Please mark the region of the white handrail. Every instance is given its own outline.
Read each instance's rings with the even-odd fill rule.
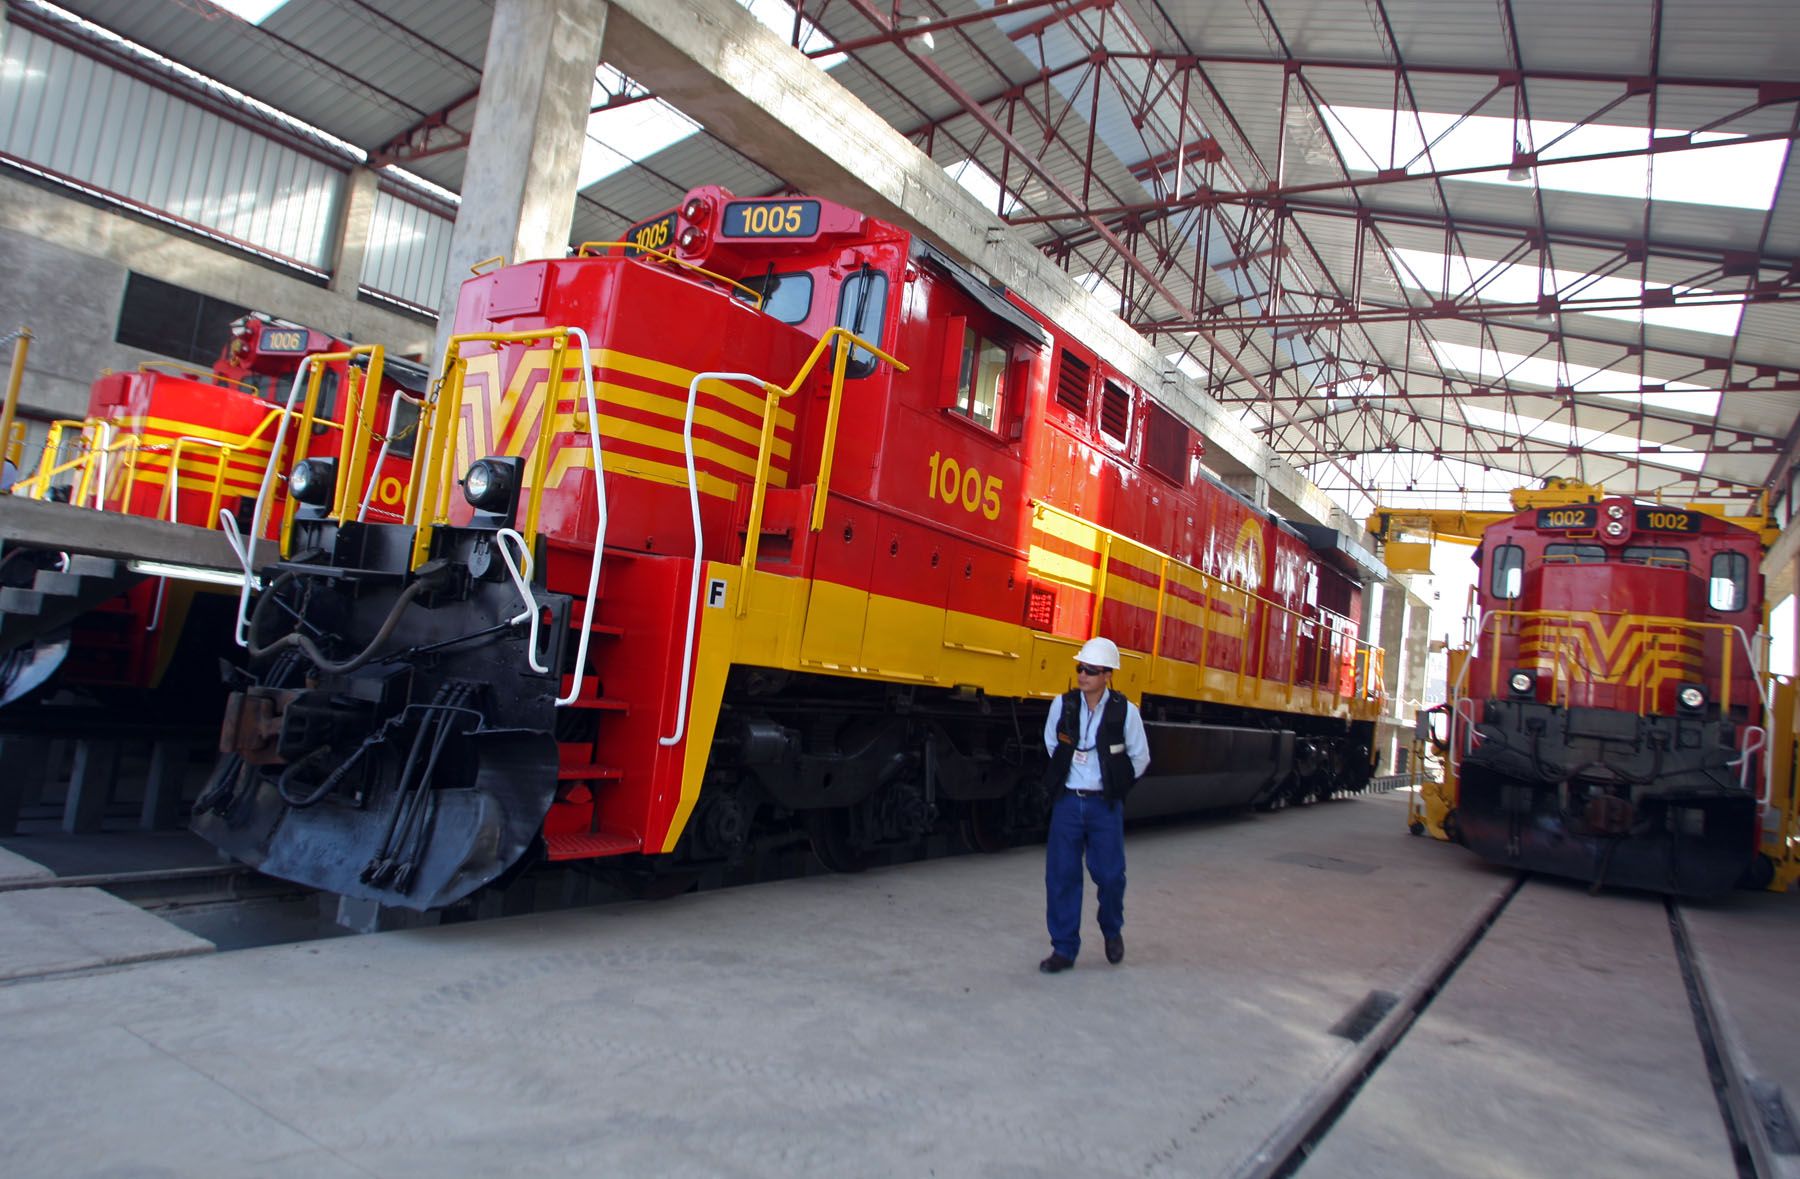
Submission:
[[[292,419],[294,404],[314,363],[313,358],[309,356],[302,360],[295,373],[293,382],[262,478],[254,505],[247,543],[239,552],[246,571],[245,581],[241,590],[234,639],[239,648],[248,648],[249,600],[255,549],[262,525],[268,491],[282,452],[289,423]]]
[[[706,380],[753,382],[760,389],[769,383],[751,373],[711,371],[696,373],[689,385],[683,436],[694,539],[693,566],[680,686],[678,694],[674,733],[658,739],[661,746],[674,746],[684,739],[688,708],[688,698],[694,659],[694,642],[703,569],[702,532],[698,485],[692,431],[699,385]],[[744,593],[748,587],[740,586],[737,592]]]
[[[108,478],[108,449],[112,432],[111,422],[102,420],[99,424],[97,461],[99,473],[96,482],[93,506],[94,510],[104,510],[106,490]]]
[[[1767,732],[1762,726],[1750,725],[1740,731],[1740,738],[1743,746],[1738,757],[1726,762],[1727,766],[1739,766],[1740,780],[1740,789],[1747,788],[1747,778],[1751,757],[1765,748],[1767,744]],[[1770,797],[1768,775],[1764,774],[1764,789],[1758,797],[1758,806],[1766,806]]]
[[[169,476],[167,485],[169,490],[169,522],[178,522],[179,475],[179,446],[171,451]],[[158,577],[158,585],[151,618],[145,628],[145,633],[154,633],[159,627],[165,601],[168,577]],[[230,444],[213,439],[207,439],[182,434],[176,439],[177,443],[191,441],[228,449]],[[232,539],[234,551],[238,548],[237,542]],[[228,514],[221,509],[222,516]],[[222,456],[220,462],[226,461]]]
[[[1475,701],[1468,697],[1461,697],[1456,699],[1453,709],[1453,720],[1462,724],[1463,743],[1468,747],[1461,752],[1465,755],[1473,752],[1475,732]],[[1453,731],[1450,749],[1452,771],[1460,771],[1461,758],[1458,754],[1457,742]],[[1468,705],[1466,721],[1464,717],[1464,705]]]
[[[579,697],[590,639],[598,580],[605,540],[608,512],[604,481],[603,458],[593,377],[593,365],[588,337],[583,329],[570,327],[566,332],[579,340],[582,359],[582,372],[595,486],[598,508],[593,554],[587,587],[582,627],[569,692],[554,701],[556,707],[566,706]]]
[[[496,534],[496,545],[525,607],[521,612],[509,621],[514,624],[529,618],[530,623],[527,654],[529,667],[538,674],[547,674],[550,669],[540,663],[538,656],[539,622],[539,605],[531,593],[528,584],[532,574],[533,557],[521,533],[511,528],[500,528]],[[517,543],[520,555],[520,564],[515,562],[506,544],[508,539]]]
[[[370,477],[368,485],[356,516],[358,522],[365,521],[371,500],[381,479],[381,470],[388,456],[390,444],[396,428],[396,416],[403,401],[420,407],[422,417],[424,401],[412,398],[402,391],[397,390],[391,400],[387,426]]]

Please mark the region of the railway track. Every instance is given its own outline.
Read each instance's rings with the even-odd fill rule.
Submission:
[[[1579,889],[1522,873],[1463,928],[1462,933],[1398,993],[1373,991],[1332,1030],[1355,1044],[1325,1079],[1298,1104],[1275,1133],[1233,1172],[1234,1179],[1270,1179],[1346,1172],[1345,1157],[1366,1148],[1373,1107],[1384,1105],[1391,1120],[1394,1095],[1417,1090],[1403,1078],[1388,1086],[1388,1073],[1396,1071],[1441,1078],[1455,1075],[1442,1061],[1441,1043],[1469,1043],[1468,1038],[1443,1039],[1442,1031],[1420,1034],[1436,1007],[1467,991],[1481,997],[1483,988],[1542,989],[1543,961],[1522,961],[1515,946],[1545,937],[1533,924],[1533,911],[1547,897],[1566,901]],[[1665,1038],[1678,1059],[1693,1049],[1690,1070],[1712,1097],[1724,1150],[1711,1173],[1749,1179],[1790,1179],[1800,1172],[1792,1117],[1779,1090],[1757,1079],[1747,1066],[1745,1047],[1721,1008],[1689,936],[1681,902],[1638,895],[1611,899],[1660,915],[1664,941],[1632,960],[1567,962],[1568,971],[1600,973],[1642,969],[1646,958],[1658,963],[1651,982],[1663,989],[1670,1027],[1678,1021],[1694,1038],[1685,1046],[1675,1034]],[[1477,985],[1468,976],[1483,947],[1502,945],[1482,967],[1486,977]],[[1464,1096],[1471,1120],[1478,1119],[1482,1093]],[[1468,1123],[1441,1127],[1446,1136],[1469,1133]],[[1513,1133],[1530,1134],[1530,1124],[1519,1124]],[[1504,977],[1509,959],[1519,973]],[[1507,1102],[1495,1102],[1497,1118]],[[1557,1001],[1545,992],[1544,1004]]]

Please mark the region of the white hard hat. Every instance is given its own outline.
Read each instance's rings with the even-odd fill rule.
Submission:
[[[1075,655],[1076,662],[1096,667],[1102,667],[1116,670],[1120,665],[1120,656],[1118,647],[1112,640],[1102,637],[1096,637],[1087,640]]]

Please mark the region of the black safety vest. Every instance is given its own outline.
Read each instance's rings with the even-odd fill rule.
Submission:
[[[1124,696],[1116,691],[1109,691],[1094,738],[1095,753],[1099,756],[1103,794],[1110,801],[1123,801],[1136,783],[1135,767],[1125,748],[1125,729],[1129,705]],[[1062,711],[1058,721],[1057,742],[1044,782],[1045,788],[1053,793],[1066,787],[1072,766],[1074,753],[1081,739],[1080,722],[1082,703],[1080,689],[1073,689],[1062,698]]]

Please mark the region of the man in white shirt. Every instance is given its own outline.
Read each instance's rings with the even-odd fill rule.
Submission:
[[[1123,843],[1123,801],[1150,761],[1143,720],[1136,705],[1110,690],[1110,679],[1121,663],[1118,648],[1110,639],[1095,637],[1084,644],[1075,657],[1078,688],[1052,701],[1043,736],[1052,762],[1045,781],[1054,798],[1046,850],[1046,916],[1053,952],[1038,965],[1045,974],[1071,969],[1078,954],[1083,861],[1097,884],[1098,916],[1108,962],[1116,965],[1123,961],[1123,896],[1126,882]]]

